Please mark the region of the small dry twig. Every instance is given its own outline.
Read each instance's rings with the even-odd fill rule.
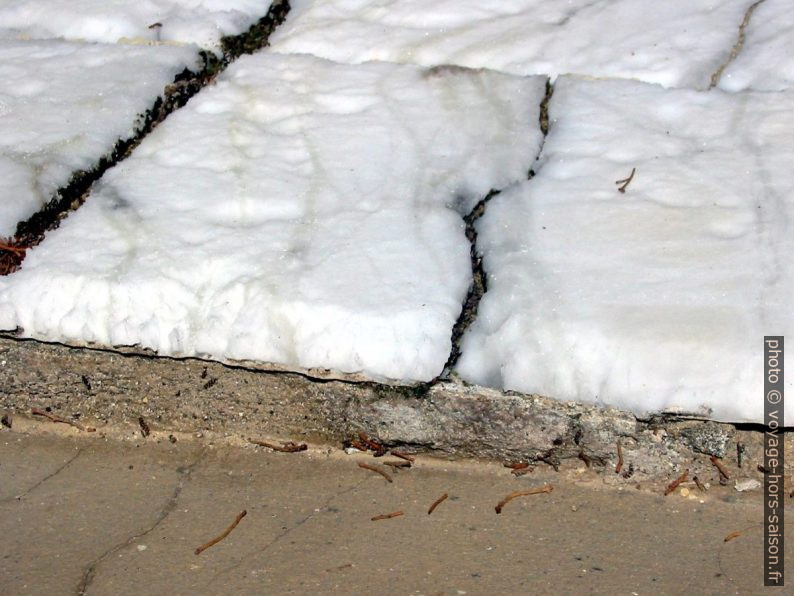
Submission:
[[[293,453],[307,450],[308,448],[307,444],[303,443],[299,444],[291,441],[283,443],[281,446],[265,441],[249,438],[249,442],[256,445],[266,447],[278,452],[289,453]]]
[[[389,453],[394,456],[400,458],[409,462],[414,463],[415,461],[415,457],[398,451],[393,450]]]
[[[395,469],[409,468],[413,467],[412,466],[411,462],[407,461],[395,461],[397,462],[389,461],[384,461],[383,464],[391,467]]]
[[[394,481],[389,474],[385,471],[375,466],[361,462],[357,464],[361,468],[366,469],[379,474],[385,478],[390,484]]]
[[[10,244],[0,242],[0,250],[10,252],[16,255],[20,256],[24,256],[29,247],[21,246],[14,246]]]
[[[385,514],[377,515],[371,518],[371,521],[376,521],[394,518],[394,517],[398,517],[404,515],[404,511],[395,511],[390,513]]]
[[[615,185],[616,184],[620,185],[618,191],[625,194],[626,189],[630,183],[632,181],[636,171],[636,168],[632,168],[630,175],[626,178],[619,180],[615,181]]]
[[[428,515],[431,515],[437,507],[439,505],[448,498],[448,494],[444,492],[444,494],[440,496],[437,500],[434,501],[428,510]]]
[[[706,492],[707,489],[697,476],[693,476],[693,480],[697,487],[701,492]]]
[[[75,421],[71,421],[52,414],[43,410],[36,408],[31,408],[31,415],[44,417],[55,423],[63,423],[74,427],[83,432],[95,432],[96,429],[92,427],[85,427]]]
[[[664,495],[666,496],[673,492],[681,483],[686,482],[688,478],[689,470],[685,469],[683,473],[677,478],[670,483],[665,490]]]
[[[515,462],[513,463],[506,463],[505,462],[504,467],[509,468],[513,470],[520,470],[528,468],[530,464],[527,462]]]
[[[387,448],[383,445],[372,439],[362,431],[359,431],[358,436],[361,441],[368,446],[368,448],[375,452],[374,455],[376,457],[380,457],[386,454]]]
[[[728,542],[742,535],[740,531],[735,531],[730,533],[724,538],[724,542]]]
[[[29,247],[20,245],[12,239],[6,240],[0,237],[0,276],[10,274],[18,270],[24,258]]]
[[[711,455],[710,458],[711,463],[716,467],[719,472],[720,476],[725,480],[730,480],[730,475],[727,469],[724,465],[720,459],[713,455]]]
[[[201,546],[195,549],[195,554],[197,555],[221,541],[228,536],[247,514],[247,510],[243,510],[235,519],[229,527],[221,534],[218,537],[214,538]]]
[[[615,473],[618,474],[621,472],[624,463],[622,447],[620,440],[617,440],[617,449],[618,461],[615,468]]]
[[[552,492],[553,486],[545,483],[543,486],[527,490],[515,491],[509,494],[501,501],[496,505],[495,510],[497,514],[501,513],[503,507],[512,500],[518,497]]]

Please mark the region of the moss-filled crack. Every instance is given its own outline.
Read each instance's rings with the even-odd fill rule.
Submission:
[[[139,117],[139,123],[131,137],[118,140],[110,151],[98,159],[92,168],[74,172],[66,185],[56,190],[49,202],[41,209],[25,221],[18,223],[14,237],[5,242],[0,239],[0,275],[7,275],[17,270],[25,258],[26,250],[40,243],[47,232],[58,227],[61,221],[85,202],[93,184],[102,177],[107,170],[121,162],[162,122],[172,113],[187,104],[190,99],[210,83],[235,60],[242,55],[252,53],[267,46],[270,34],[284,21],[290,9],[289,0],[274,0],[267,14],[241,34],[223,37],[220,42],[221,56],[202,50],[199,54],[203,66],[197,71],[186,69],[179,73],[147,111]]]
[[[465,235],[470,244],[471,282],[460,314],[453,328],[451,340],[452,345],[450,353],[442,373],[435,379],[431,383],[448,379],[461,355],[461,342],[466,331],[476,319],[480,302],[487,291],[487,275],[483,262],[483,256],[478,247],[477,221],[484,216],[488,203],[502,191],[493,189],[483,198],[463,218],[465,225]],[[535,161],[536,163],[542,154],[549,128],[549,103],[553,94],[553,85],[547,78],[545,94],[540,104],[539,115],[539,126],[543,136]],[[534,168],[530,168],[527,175],[527,179],[531,180],[537,172]]]
[[[746,29],[750,22],[753,14],[757,7],[762,4],[765,0],[758,0],[747,8],[742,21],[739,26],[737,39],[733,46],[727,59],[711,76],[708,88],[710,90],[718,85],[723,74],[726,69],[737,57],[743,48],[746,36]]]

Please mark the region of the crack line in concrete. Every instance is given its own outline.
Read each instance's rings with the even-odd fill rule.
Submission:
[[[503,191],[492,189],[484,198],[479,201],[463,219],[466,226],[465,233],[470,245],[470,255],[472,275],[472,280],[460,314],[452,330],[452,345],[449,357],[441,374],[428,384],[432,385],[439,381],[448,380],[461,354],[461,342],[466,331],[477,318],[479,304],[483,296],[487,291],[487,275],[483,263],[483,256],[477,247],[477,222],[485,213],[487,205],[492,199]],[[544,148],[549,126],[548,113],[548,105],[553,93],[553,85],[547,77],[546,86],[546,92],[540,104],[539,124],[543,137],[534,162],[539,160]],[[529,169],[527,179],[532,180],[536,173],[534,169]]]
[[[0,500],[0,503],[4,503],[22,499],[39,487],[59,474],[73,463],[82,453],[82,448],[78,448],[75,454],[53,472],[38,481],[32,486],[17,496],[7,498]]]
[[[319,508],[319,512],[313,511],[300,520],[292,526],[284,530],[269,542],[259,549],[249,553],[243,557],[236,563],[220,571],[208,581],[208,585],[211,585],[221,577],[237,569],[250,559],[257,556],[261,555],[288,535],[299,528],[325,510],[338,498],[357,489],[370,479],[365,478],[343,490],[333,494]]]
[[[194,461],[185,468],[178,468],[179,480],[172,494],[157,514],[155,521],[146,529],[133,535],[124,541],[106,551],[85,567],[82,578],[76,589],[76,595],[83,596],[95,578],[97,569],[108,557],[129,546],[136,541],[152,532],[173,512],[185,484],[190,478],[193,471],[204,459],[206,449],[202,448]]]
[[[56,190],[49,202],[26,220],[18,223],[15,235],[8,244],[29,249],[37,245],[43,240],[46,233],[58,227],[63,219],[85,202],[93,184],[101,178],[107,170],[126,159],[137,146],[161,123],[171,114],[182,107],[238,58],[244,54],[250,54],[267,46],[270,34],[283,23],[290,9],[289,0],[274,0],[265,16],[251,26],[245,33],[221,38],[221,58],[206,50],[199,50],[199,56],[204,62],[203,67],[197,72],[186,69],[176,76],[172,84],[166,86],[162,94],[145,113],[139,116],[143,120],[130,138],[118,140],[110,152],[100,157],[92,168],[73,172],[69,181],[66,185]],[[13,257],[13,262],[3,267],[0,275],[6,275],[17,271],[25,257],[25,252],[10,254],[0,248],[0,255]]]
[[[742,21],[739,27],[737,40],[733,46],[727,60],[712,74],[708,88],[709,91],[718,85],[723,73],[726,69],[736,58],[741,51],[744,45],[746,28],[749,24],[753,14],[756,8],[766,0],[758,0],[750,5],[746,11]]]

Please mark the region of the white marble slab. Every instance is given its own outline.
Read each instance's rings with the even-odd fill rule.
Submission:
[[[297,0],[285,24],[271,36],[272,51],[308,53],[338,61],[356,63],[379,60],[427,65],[449,64],[489,68],[516,74],[546,74],[577,73],[600,77],[626,77],[673,87],[707,88],[713,72],[726,61],[737,38],[739,25],[753,0],[718,2],[709,0],[523,0],[335,0]]]
[[[241,33],[266,14],[271,4],[269,0],[148,0],[141,1],[115,0],[0,0],[0,37],[13,38],[54,38],[111,43],[122,41],[145,43],[157,41],[198,45],[207,48],[215,48],[222,36]],[[148,27],[159,22],[161,27],[154,29]]]
[[[720,87],[725,90],[734,91],[746,89],[773,91],[788,89],[794,86],[794,12],[792,4],[787,0],[764,0],[754,11],[745,30],[745,38],[741,49],[734,60],[725,70],[720,80]]]
[[[441,372],[451,349],[451,333],[471,279],[469,248],[462,218],[491,188],[501,188],[525,177],[540,148],[539,106],[545,92],[545,79],[455,68],[426,68],[388,64],[340,65],[311,57],[259,54],[242,58],[147,137],[134,153],[102,178],[85,204],[28,255],[19,272],[0,280],[0,329],[23,328],[25,336],[60,341],[143,346],[164,355],[196,355],[225,360],[255,360],[302,368],[323,368],[403,381],[429,380]]]
[[[489,283],[476,321],[464,339],[459,371],[466,380],[494,387],[625,408],[641,414],[665,411],[691,412],[724,421],[759,422],[763,416],[763,336],[794,334],[794,232],[794,142],[794,94],[700,92],[675,90],[629,81],[595,81],[561,76],[550,105],[552,122],[535,178],[493,198],[477,229]],[[624,195],[614,183],[637,169]],[[794,424],[794,410],[788,409],[787,424]],[[791,375],[785,387],[793,394]]]
[[[12,235],[19,221],[27,219],[51,199],[58,188],[66,185],[74,171],[92,168],[102,156],[111,152],[116,141],[133,135],[139,114],[144,113],[180,71],[187,67],[195,68],[197,53],[194,46],[153,48],[142,46],[124,46],[47,41],[30,42],[0,41],[0,237]]]

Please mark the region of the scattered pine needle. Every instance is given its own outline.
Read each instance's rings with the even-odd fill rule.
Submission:
[[[0,250],[10,252],[15,254],[19,256],[24,256],[28,248],[23,246],[15,246],[8,244],[4,243],[0,243]]]
[[[213,546],[227,537],[247,514],[247,510],[243,510],[235,519],[232,523],[223,533],[197,548],[194,551],[197,556],[205,550]]]
[[[303,443],[298,444],[293,442],[284,442],[281,446],[265,441],[249,438],[249,442],[256,445],[266,447],[278,452],[289,453],[293,453],[307,450],[308,448],[307,444]]]
[[[12,239],[6,240],[0,237],[0,276],[8,275],[18,270],[24,258],[29,247],[20,245]]]
[[[76,422],[65,419],[40,409],[36,408],[31,408],[31,415],[44,417],[55,423],[63,423],[74,427],[83,432],[94,432],[97,430],[92,427],[85,427]]]
[[[729,534],[724,538],[724,542],[728,542],[742,535],[740,531],[734,531]]]
[[[527,462],[515,462],[513,463],[508,463],[504,464],[504,467],[509,468],[513,470],[518,470],[525,469],[529,467],[529,463]]]
[[[357,464],[360,468],[369,470],[378,474],[384,477],[390,484],[394,481],[389,474],[385,471],[379,468],[372,465],[365,463],[361,462]]]
[[[542,487],[537,487],[533,489],[516,491],[509,494],[501,501],[496,505],[495,510],[497,514],[501,513],[503,507],[512,500],[518,497],[552,492],[553,486],[545,483]]]
[[[359,431],[358,435],[360,440],[370,449],[375,452],[375,457],[379,457],[385,455],[387,451],[386,447],[378,442],[372,439],[362,431]]]
[[[620,185],[618,191],[625,194],[626,189],[633,179],[637,168],[633,168],[630,174],[627,178],[615,181],[615,185],[616,184]]]
[[[617,440],[617,449],[618,461],[615,468],[615,473],[618,474],[621,472],[624,463],[622,447],[620,440]]]
[[[396,469],[407,468],[411,468],[412,466],[411,462],[402,460],[400,461],[384,461],[383,464],[391,467]]]
[[[435,501],[433,503],[430,507],[428,511],[428,515],[431,515],[437,507],[439,505],[448,498],[448,495],[446,492]]]
[[[405,515],[403,511],[396,511],[390,513],[378,515],[371,518],[371,521],[378,521],[392,518],[401,516]]]
[[[394,456],[402,459],[407,461],[411,463],[415,463],[415,457],[398,451],[393,450],[389,453]]]
[[[713,455],[711,455],[710,458],[711,463],[716,467],[722,477],[726,480],[730,479],[730,475],[727,469],[724,465],[720,459]]]
[[[686,482],[688,478],[689,470],[685,469],[683,473],[677,478],[670,483],[665,490],[664,495],[666,496],[673,492],[681,483]]]

